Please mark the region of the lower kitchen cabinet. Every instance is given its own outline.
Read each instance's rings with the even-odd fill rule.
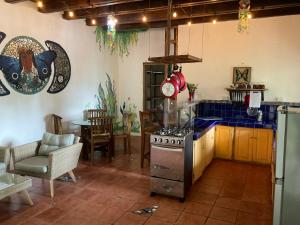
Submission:
[[[253,157],[253,140],[254,132],[253,128],[248,128],[236,127],[235,132],[234,152],[234,159],[237,160],[242,161],[251,162]]]
[[[254,129],[254,134],[255,140],[253,148],[253,161],[258,163],[267,164],[271,164],[272,159],[273,135],[273,130],[269,129]]]
[[[203,173],[205,169],[211,162],[213,158],[214,154],[214,146],[215,132],[215,128],[210,129],[207,133],[197,140],[196,139],[193,143],[193,182],[200,178]]]
[[[236,127],[235,129],[234,158],[235,160],[251,162],[259,163],[264,164],[270,164],[271,162],[272,153],[273,133],[273,129],[246,128],[240,127]]]
[[[215,137],[215,157],[218,158],[228,159],[232,159],[233,145],[234,127],[224,126],[216,126]]]

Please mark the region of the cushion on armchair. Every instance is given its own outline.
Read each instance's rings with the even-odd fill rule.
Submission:
[[[36,156],[34,157],[28,158],[15,163],[15,169],[21,171],[27,172],[40,174],[43,173],[47,173],[48,169],[49,160],[48,157],[44,156]]]
[[[50,152],[57,150],[62,147],[68,146],[74,144],[75,136],[74,134],[68,134],[58,135],[49,133],[45,133],[43,136],[43,137],[40,148],[39,147],[38,155],[44,156],[48,156]]]

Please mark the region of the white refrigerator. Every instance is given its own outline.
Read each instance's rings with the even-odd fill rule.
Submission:
[[[278,123],[276,145],[275,189],[274,204],[273,225],[300,225],[300,108],[280,106],[278,109]]]

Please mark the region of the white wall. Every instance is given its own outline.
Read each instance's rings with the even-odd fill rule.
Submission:
[[[116,75],[118,70],[116,57],[100,52],[95,40],[94,28],[86,26],[84,20],[76,21],[69,21],[63,20],[60,14],[43,14],[36,11],[34,3],[8,4],[0,0],[0,19],[1,23],[0,30],[8,35],[0,47],[1,51],[9,40],[19,35],[31,36],[36,39],[46,47],[43,43],[47,40],[51,40],[57,42],[65,49],[69,56],[72,69],[71,79],[67,87],[61,92],[57,94],[48,94],[47,90],[51,83],[51,78],[45,89],[40,93],[33,95],[23,95],[12,90],[0,71],[0,78],[4,84],[12,93],[8,96],[0,97],[0,112],[1,110],[0,123],[1,128],[0,135],[0,145],[17,145],[40,139],[45,129],[45,118],[47,114],[55,113],[63,117],[64,121],[68,121],[82,118],[82,113],[88,103],[95,103],[94,96],[97,92],[98,85],[100,81],[104,82],[106,78],[105,72],[109,73],[112,77]]]
[[[152,29],[146,32],[140,33],[138,38],[138,42],[136,46],[132,46],[129,51],[130,53],[128,57],[119,58],[118,63],[118,74],[117,83],[118,103],[122,104],[129,96],[132,103],[136,104],[140,111],[143,107],[143,63],[148,61],[149,56],[151,57],[164,55],[164,29]]]
[[[271,101],[277,100],[284,101],[300,102],[300,93],[299,89],[300,79],[300,15],[294,16],[275,17],[251,20],[249,32],[243,34],[237,33],[237,21],[224,22],[220,22],[214,25],[212,23],[204,24],[204,40],[203,57],[202,55],[202,44],[201,44],[203,28],[203,24],[195,24],[190,27],[190,42],[189,53],[196,56],[203,58],[203,63],[191,64],[187,64],[183,65],[183,71],[188,81],[199,84],[198,94],[200,98],[207,99],[225,99],[228,95],[224,87],[229,87],[232,83],[232,71],[234,66],[248,66],[252,67],[252,82],[265,84],[269,91],[266,92],[266,100]],[[179,53],[186,53],[188,48],[188,40],[189,26],[179,26]],[[186,99],[188,94],[184,93],[178,98]]]

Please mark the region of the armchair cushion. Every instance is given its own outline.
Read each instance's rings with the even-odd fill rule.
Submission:
[[[48,167],[49,161],[48,157],[44,156],[34,156],[36,157],[32,157],[25,159],[24,159],[16,163],[15,164],[15,169],[19,171],[22,171],[31,173],[44,174],[48,172]]]
[[[62,147],[68,146],[74,144],[75,136],[74,134],[70,134],[58,135],[49,133],[45,133],[43,136],[43,137],[40,148],[39,147],[38,155],[44,156],[48,156],[50,152],[56,151],[57,150]]]

